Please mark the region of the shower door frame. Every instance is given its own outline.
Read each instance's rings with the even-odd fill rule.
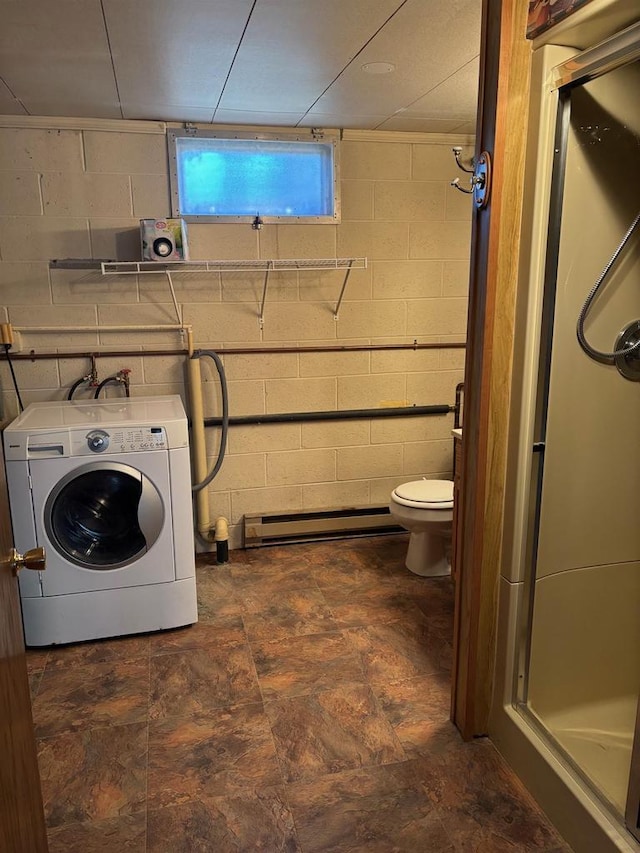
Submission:
[[[536,732],[589,788],[617,822],[620,816],[563,746],[559,744],[543,723],[527,705],[537,565],[537,552],[540,518],[550,377],[562,214],[572,90],[594,79],[640,59],[640,21],[619,33],[582,52],[554,68],[551,92],[555,92],[558,99],[554,137],[554,154],[548,218],[548,236],[545,255],[539,342],[539,349],[533,433],[534,437],[530,460],[529,505],[534,511],[530,513],[526,533],[523,604],[520,615],[518,662],[514,676],[514,707]],[[640,702],[639,698],[634,735],[624,821],[627,830],[640,842]]]

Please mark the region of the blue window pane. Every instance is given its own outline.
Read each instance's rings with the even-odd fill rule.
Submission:
[[[228,216],[331,217],[334,213],[334,169],[332,144],[290,141],[178,137],[176,141],[176,152],[179,200],[179,215],[184,216]]]

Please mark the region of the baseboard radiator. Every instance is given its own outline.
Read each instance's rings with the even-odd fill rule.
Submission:
[[[252,548],[270,545],[387,534],[403,532],[403,528],[393,522],[387,506],[372,506],[368,505],[333,509],[321,509],[280,513],[268,513],[244,516],[244,547]]]

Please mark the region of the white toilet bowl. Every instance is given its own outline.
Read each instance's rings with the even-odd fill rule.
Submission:
[[[399,486],[392,492],[389,509],[394,520],[410,532],[410,539],[405,564],[410,571],[420,576],[442,576],[450,573],[450,565],[446,555],[446,550],[451,539],[453,512],[453,482],[448,480],[423,480],[407,482]]]

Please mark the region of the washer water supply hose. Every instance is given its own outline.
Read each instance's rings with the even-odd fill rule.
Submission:
[[[636,216],[623,238],[603,270],[587,297],[580,312],[577,323],[577,338],[582,349],[589,357],[598,362],[606,364],[616,364],[616,358],[628,355],[633,352],[640,350],[640,340],[628,346],[612,352],[604,352],[596,349],[587,342],[584,331],[584,325],[589,311],[592,304],[607,276],[617,261],[621,253],[640,223],[640,211]]]
[[[124,389],[125,395],[128,399],[130,396],[130,384],[129,375],[131,371],[127,368],[124,368],[116,374],[108,377],[99,383],[94,394],[94,399],[98,399],[103,388],[110,383],[122,385]]]
[[[192,486],[192,490],[195,494],[208,486],[216,476],[222,465],[225,455],[229,422],[228,394],[225,371],[221,360],[217,353],[211,350],[196,350],[191,357],[193,359],[199,359],[205,357],[210,358],[214,363],[218,373],[220,381],[222,404],[222,416],[220,446],[217,458],[213,466],[204,479],[199,483]]]

